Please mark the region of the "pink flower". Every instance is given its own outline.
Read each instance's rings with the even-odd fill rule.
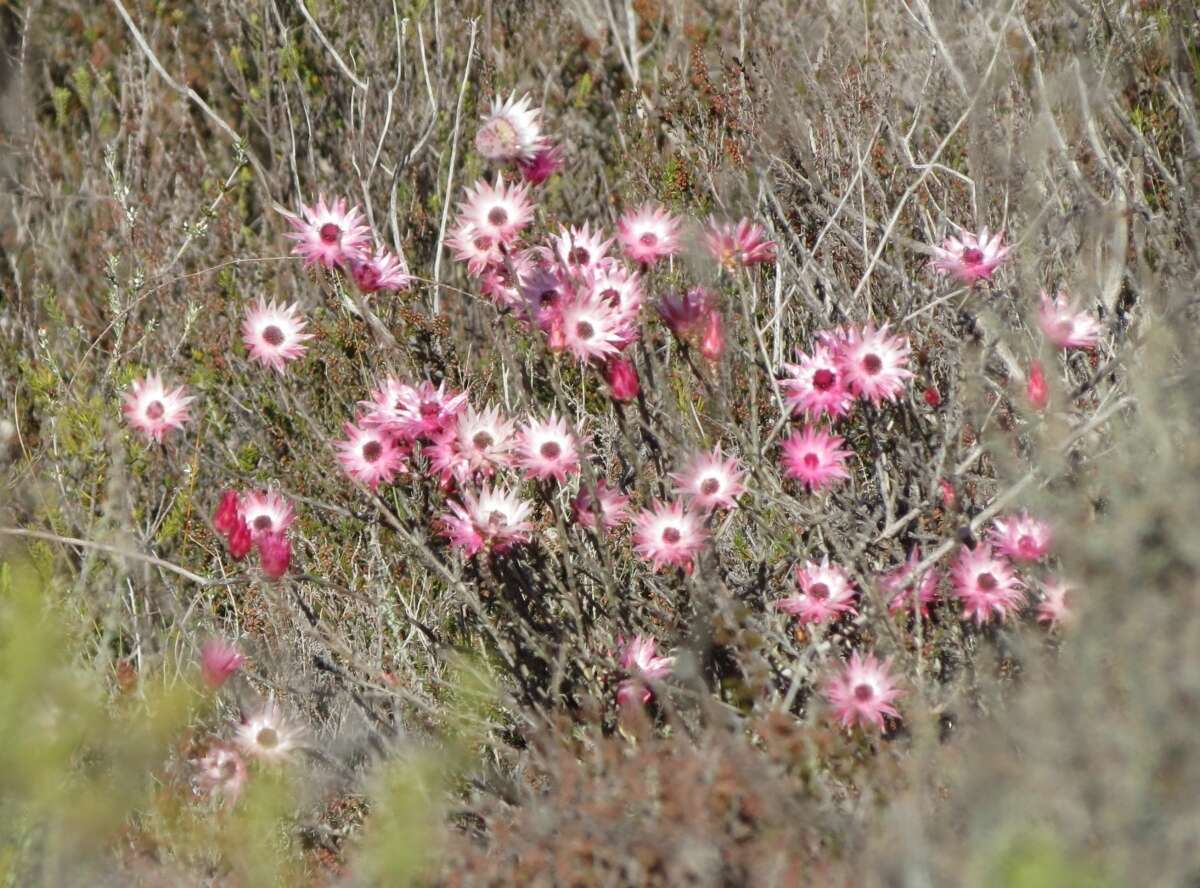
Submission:
[[[619,649],[618,661],[623,670],[632,676],[619,684],[617,695],[618,705],[625,706],[635,703],[643,705],[651,699],[652,693],[645,684],[646,680],[659,681],[670,675],[675,657],[660,657],[655,655],[656,641],[652,636],[643,636],[639,634],[627,641],[622,637],[618,637],[617,642]]]
[[[857,590],[844,569],[837,565],[830,565],[827,555],[820,564],[810,561],[796,568],[796,579],[800,593],[774,602],[774,607],[800,619],[801,623],[820,623],[837,617],[844,613],[856,613],[854,602]]]
[[[124,393],[122,410],[130,426],[144,435],[147,439],[160,443],[165,433],[173,429],[181,428],[190,418],[188,404],[195,399],[186,395],[186,387],[180,386],[170,392],[166,391],[160,376],[156,373],[135,381],[131,384],[131,391]]]
[[[879,583],[883,590],[889,594],[888,612],[894,614],[903,610],[911,611],[918,606],[922,615],[928,615],[928,607],[936,598],[940,577],[938,571],[931,569],[925,571],[917,582],[912,570],[921,562],[920,548],[914,547],[910,552],[905,563],[881,577]]]
[[[662,207],[651,203],[646,203],[637,209],[626,212],[617,223],[617,236],[626,255],[634,261],[650,264],[665,256],[673,255],[679,248],[678,239],[679,221]]]
[[[1049,392],[1043,368],[1040,362],[1035,360],[1031,362],[1027,378],[1026,397],[1030,406],[1039,411],[1045,408],[1048,402]]]
[[[864,658],[856,651],[843,671],[828,681],[822,693],[831,705],[836,719],[846,728],[858,724],[865,727],[871,724],[878,729],[884,728],[884,716],[899,718],[899,714],[893,703],[901,694],[890,671],[890,659],[879,662],[872,653]]]
[[[367,411],[361,423],[367,427],[375,427],[404,438],[431,440],[453,425],[467,406],[467,393],[448,391],[444,380],[436,389],[430,381],[423,381],[415,387],[401,382],[394,377],[388,377],[372,393],[371,400],[358,402]]]
[[[458,416],[453,440],[459,455],[464,458],[470,471],[489,477],[497,468],[506,468],[512,464],[511,451],[516,442],[513,422],[502,415],[497,407],[490,407],[479,413],[473,407],[468,406],[467,410]]]
[[[566,482],[566,476],[579,470],[579,456],[576,435],[568,431],[565,421],[553,413],[547,421],[530,420],[520,434],[516,462],[526,473],[528,477],[542,479],[555,478],[560,484]]]
[[[250,529],[253,539],[256,543],[264,536],[273,532],[282,533],[294,522],[294,510],[291,503],[275,491],[258,491],[243,497],[240,506],[240,516]]]
[[[1040,305],[1038,315],[1038,323],[1047,340],[1057,347],[1065,349],[1077,348],[1090,349],[1096,347],[1101,329],[1099,321],[1088,312],[1078,310],[1073,302],[1063,292],[1051,298],[1045,290],[1040,293]]]
[[[206,685],[214,690],[221,687],[232,674],[244,664],[245,659],[233,645],[219,639],[210,639],[204,643],[201,650],[200,665],[202,678]]]
[[[833,436],[814,426],[806,426],[800,431],[793,431],[782,443],[781,459],[785,476],[798,479],[812,491],[819,490],[838,479],[848,479],[850,475],[844,465],[851,453],[840,448],[844,438]]]
[[[445,241],[455,259],[467,263],[468,273],[474,276],[480,276],[487,267],[503,263],[504,255],[500,249],[500,241],[484,231],[480,230],[474,225],[461,220],[452,228]]]
[[[519,162],[533,160],[543,144],[543,139],[538,121],[541,111],[531,107],[531,99],[527,93],[518,100],[514,91],[506,101],[496,96],[476,135],[475,144],[479,153],[489,160],[503,162],[515,161]]]
[[[305,267],[319,264],[326,268],[343,267],[350,259],[365,260],[370,247],[371,234],[357,206],[347,211],[347,201],[339,198],[328,206],[321,195],[314,207],[301,205],[301,216],[286,213],[285,217],[294,230],[285,236],[298,242],[292,252],[304,258]]]
[[[664,321],[677,338],[685,341],[701,337],[707,326],[708,316],[712,311],[710,295],[702,288],[696,287],[683,294],[668,294],[663,297],[658,309]]]
[[[990,278],[996,267],[1004,261],[1009,252],[1009,247],[1002,246],[1003,230],[990,239],[986,225],[977,236],[969,232],[962,232],[961,239],[950,236],[944,240],[942,247],[933,247],[936,258],[931,264],[940,274],[951,274],[967,285],[981,279]]]
[[[231,805],[235,803],[243,790],[247,777],[247,768],[240,755],[232,747],[220,742],[211,743],[204,755],[191,761],[193,770],[192,783],[193,791],[199,796],[209,797]]]
[[[1037,606],[1037,621],[1049,624],[1051,628],[1066,627],[1075,622],[1076,615],[1071,603],[1075,596],[1075,588],[1073,584],[1057,579],[1048,579],[1042,585],[1042,599]]]
[[[609,388],[610,397],[615,401],[624,402],[630,401],[638,396],[640,389],[638,375],[631,361],[618,355],[610,357],[605,364],[605,378]]]
[[[220,533],[227,536],[235,529],[240,520],[239,515],[239,497],[235,490],[227,489],[223,493],[218,505],[213,514],[212,519],[214,529]]]
[[[517,161],[519,171],[526,182],[532,185],[539,185],[564,166],[563,153],[560,146],[555,144],[546,144],[543,139],[543,146],[537,150],[531,159]]]
[[[708,536],[700,515],[689,510],[679,501],[667,505],[656,499],[651,507],[639,513],[634,519],[635,530],[633,536],[635,552],[644,560],[649,561],[656,571],[667,565],[680,566],[690,572],[694,558]]]
[[[996,519],[990,533],[991,541],[1002,554],[1019,561],[1035,561],[1046,555],[1050,547],[1052,534],[1050,526],[1046,523],[1030,516],[1027,511],[1008,519]]]
[[[466,188],[466,203],[460,208],[459,221],[472,227],[475,232],[488,238],[498,244],[509,244],[532,217],[532,209],[526,185],[505,185],[502,174],[500,174],[494,187],[481,179],[471,188]]]
[[[629,498],[608,487],[605,479],[598,479],[594,488],[581,486],[577,495],[571,502],[574,521],[585,528],[591,529],[596,526],[596,516],[599,512],[601,527],[605,530],[612,530],[628,520],[627,504]]]
[[[725,345],[725,341],[722,329],[721,316],[718,311],[713,310],[708,313],[703,334],[700,341],[699,350],[705,358],[715,361],[722,355]]]
[[[611,305],[603,299],[589,293],[580,293],[565,301],[561,308],[559,318],[563,347],[580,361],[605,358],[617,353],[626,336],[626,327]]]
[[[872,323],[859,330],[849,330],[836,348],[835,357],[846,385],[853,394],[867,399],[877,405],[884,400],[895,400],[903,392],[906,381],[914,375],[907,368],[910,349],[907,337],[888,335],[888,324],[876,331]]]
[[[528,541],[532,525],[527,519],[532,505],[516,496],[516,492],[484,485],[477,498],[469,490],[462,493],[461,502],[447,501],[452,514],[441,517],[442,532],[454,546],[462,551],[464,558],[469,558],[486,546],[496,553],[502,553],[516,544]]]
[[[286,573],[290,564],[291,554],[290,542],[283,532],[275,531],[266,534],[258,539],[257,544],[259,549],[260,565],[265,576],[273,580],[278,579]]]
[[[609,304],[618,315],[622,323],[628,326],[635,324],[642,300],[640,275],[636,272],[632,272],[622,263],[611,258],[600,261],[583,276],[581,289],[585,289]],[[635,336],[630,336],[628,342],[634,341]]]
[[[776,243],[767,238],[765,229],[759,224],[743,219],[736,223],[721,223],[710,217],[705,234],[705,245],[708,251],[723,267],[732,270],[738,265],[745,266],[774,261]]]
[[[281,375],[285,373],[285,364],[300,357],[307,348],[304,344],[307,340],[314,338],[314,334],[305,333],[306,320],[298,312],[298,307],[295,303],[280,308],[274,300],[268,305],[260,298],[255,306],[249,310],[241,328],[244,342],[252,359],[274,369]]]
[[[532,248],[509,253],[504,257],[504,261],[486,266],[480,277],[480,289],[486,295],[499,307],[517,310],[522,309],[525,304],[523,285],[526,278],[538,268],[538,255]]]
[[[789,376],[781,381],[787,403],[794,414],[814,420],[824,416],[835,418],[847,415],[853,404],[853,399],[845,384],[842,372],[832,351],[824,344],[817,344],[811,357],[803,352],[797,352],[798,364],[783,364]]]
[[[560,319],[563,305],[575,295],[574,285],[557,269],[540,266],[535,268],[523,279],[521,289],[526,303],[525,310],[530,323],[544,331],[549,331]]]
[[[742,482],[745,472],[736,458],[725,459],[719,447],[709,452],[696,454],[683,471],[669,475],[675,482],[675,493],[688,498],[692,506],[705,511],[721,508],[736,508],[736,500],[745,490]]]
[[[292,724],[275,701],[271,699],[258,710],[248,715],[244,714],[235,734],[235,741],[244,753],[266,764],[278,764],[289,758],[304,738],[304,729]]]
[[[406,472],[405,458],[407,451],[396,444],[392,436],[387,432],[375,427],[363,428],[347,422],[344,427],[347,438],[335,443],[339,452],[337,458],[343,469],[350,478],[364,485],[373,492],[381,481],[390,483],[396,474]]]
[[[244,520],[238,517],[236,521],[236,525],[229,533],[226,538],[228,551],[233,558],[239,560],[249,552],[253,545],[253,535],[249,526]]]
[[[582,227],[563,228],[558,236],[552,239],[552,249],[562,266],[570,273],[580,275],[595,268],[605,258],[612,243],[612,238],[605,239],[603,230],[592,231],[586,221]]]
[[[350,270],[358,288],[362,293],[369,294],[380,290],[399,291],[408,289],[413,281],[407,264],[402,254],[398,256],[385,248],[377,246],[373,255],[365,259],[350,259]]]
[[[973,549],[963,548],[951,572],[955,594],[963,604],[962,619],[972,618],[979,625],[990,620],[993,615],[1003,621],[1008,614],[1020,608],[1025,599],[1022,583],[1014,574],[1008,562],[1000,557],[994,556],[990,544],[981,542]]]

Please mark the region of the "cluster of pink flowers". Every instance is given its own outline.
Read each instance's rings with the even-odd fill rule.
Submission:
[[[257,547],[262,573],[270,579],[277,579],[287,572],[291,558],[291,546],[286,532],[294,519],[293,505],[276,491],[258,491],[243,495],[233,490],[225,490],[212,516],[213,527],[224,537],[229,554],[236,559],[244,557],[252,547]]]
[[[404,290],[411,286],[412,279],[403,255],[394,254],[377,241],[358,207],[349,207],[345,198],[338,198],[327,204],[321,194],[313,206],[302,205],[298,214],[289,213],[284,216],[293,230],[285,236],[297,242],[292,252],[301,257],[306,267],[320,266],[330,271],[340,270],[348,274],[362,293],[369,294],[381,290]]]

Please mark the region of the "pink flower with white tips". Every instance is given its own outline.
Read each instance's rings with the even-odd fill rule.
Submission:
[[[853,399],[845,384],[842,372],[832,351],[825,344],[817,344],[811,357],[803,352],[797,351],[798,363],[782,365],[789,375],[780,381],[786,402],[795,415],[815,420],[823,416],[835,418],[847,415],[853,404]]]
[[[578,442],[575,434],[569,431],[564,420],[553,413],[547,421],[530,420],[521,432],[516,461],[529,477],[541,479],[555,478],[559,483],[564,483],[568,475],[579,470]]]
[[[461,550],[464,558],[469,558],[488,545],[493,552],[502,553],[518,543],[527,543],[532,526],[528,519],[532,506],[517,496],[515,492],[485,485],[477,498],[469,491],[463,491],[460,503],[452,500],[447,503],[452,513],[441,518],[442,532],[456,548]]]
[[[562,229],[559,235],[552,239],[552,248],[562,266],[571,273],[578,275],[596,267],[601,260],[605,258],[612,243],[612,238],[605,239],[603,230],[597,228],[594,232],[590,228],[590,223],[585,222],[583,226]]]
[[[827,555],[820,564],[810,561],[796,568],[796,580],[800,593],[774,602],[774,607],[799,618],[802,623],[820,623],[837,617],[844,613],[856,613],[854,602],[857,591],[844,569],[837,565],[830,565]]]
[[[814,426],[807,426],[799,431],[793,431],[782,443],[781,461],[785,476],[798,479],[812,491],[819,490],[839,479],[848,479],[850,475],[845,464],[851,452],[839,448],[845,439],[838,436],[833,436]]]
[[[1038,313],[1038,323],[1047,340],[1059,348],[1068,349],[1074,348],[1091,349],[1096,347],[1101,329],[1099,321],[1088,312],[1079,310],[1073,301],[1066,294],[1060,293],[1052,298],[1043,290],[1040,295],[1040,305]]]
[[[446,245],[451,249],[453,257],[458,261],[466,262],[468,273],[474,276],[480,276],[487,267],[503,262],[504,255],[500,249],[500,242],[490,235],[478,229],[472,223],[460,221],[450,232],[446,239]]]
[[[1076,614],[1072,606],[1076,591],[1074,584],[1057,579],[1048,579],[1042,585],[1042,597],[1037,606],[1037,621],[1049,624],[1051,628],[1067,627],[1075,622]]]
[[[145,435],[147,439],[160,443],[165,433],[173,429],[181,428],[191,418],[188,405],[195,399],[186,395],[186,388],[182,385],[167,393],[159,374],[153,373],[143,379],[135,380],[131,385],[131,391],[124,393],[122,410],[130,426]]]
[[[394,377],[387,377],[382,384],[372,391],[371,400],[358,402],[367,411],[361,423],[366,427],[378,427],[396,436],[411,439],[432,440],[454,424],[467,405],[467,393],[447,391],[445,381],[435,388],[430,381],[423,381],[415,387],[401,382]]]
[[[266,764],[278,764],[288,759],[302,741],[305,733],[302,728],[292,724],[275,701],[271,699],[254,713],[244,715],[235,733],[235,741],[244,753]]]
[[[248,773],[245,763],[237,751],[225,743],[212,742],[203,755],[190,761],[193,769],[192,782],[193,790],[197,795],[214,799],[226,804],[234,804],[244,788]]]
[[[406,290],[411,286],[412,280],[407,263],[402,255],[396,255],[386,248],[377,246],[373,255],[366,259],[350,259],[350,271],[359,290],[367,295],[381,290],[398,291]]]
[[[880,587],[889,594],[888,611],[893,614],[903,610],[911,611],[918,606],[922,615],[927,615],[929,606],[936,598],[940,575],[936,570],[930,569],[925,571],[918,582],[912,572],[921,559],[920,549],[915,547],[910,552],[904,564],[882,576],[879,581]]]
[[[692,506],[708,511],[718,508],[736,509],[736,500],[745,490],[742,480],[746,472],[736,458],[725,458],[719,447],[709,452],[697,454],[691,460],[684,471],[669,475],[676,482],[674,490],[677,494],[688,498]]]
[[[1023,512],[1018,515],[1005,519],[995,519],[990,532],[990,540],[1002,554],[1019,561],[1035,561],[1045,556],[1049,551],[1052,539],[1052,530],[1048,524],[1031,516],[1028,512]]]
[[[372,491],[376,490],[380,482],[390,483],[396,474],[406,472],[405,458],[407,454],[406,450],[398,446],[390,434],[377,427],[364,428],[348,422],[344,426],[347,439],[336,442],[338,460],[346,474]]]
[[[514,91],[507,100],[495,97],[488,112],[483,118],[483,123],[477,132],[475,142],[478,152],[489,160],[499,162],[517,162],[533,160],[544,141],[538,121],[541,110],[532,108],[530,96],[526,93],[518,100]]]
[[[618,637],[617,642],[619,649],[618,658],[621,668],[632,677],[621,682],[617,694],[617,704],[624,706],[635,703],[643,705],[651,699],[652,693],[645,684],[646,680],[659,681],[670,675],[675,661],[674,657],[656,657],[656,640],[651,636],[643,636],[639,634],[627,641],[622,637]]]
[[[344,267],[349,260],[366,260],[370,251],[371,232],[357,206],[347,210],[347,201],[340,198],[327,205],[322,195],[312,208],[301,204],[301,215],[285,214],[287,220],[294,230],[285,236],[298,242],[292,252],[304,258],[305,268],[319,264],[326,268]]]
[[[471,407],[458,417],[454,434],[454,444],[471,471],[490,476],[497,468],[505,468],[511,465],[511,451],[516,442],[513,421],[503,417],[498,408],[493,406],[480,412]]]
[[[880,662],[872,655],[863,656],[855,651],[845,669],[826,683],[822,694],[832,707],[835,717],[845,729],[857,724],[865,727],[869,725],[879,729],[884,728],[884,717],[899,718],[899,714],[893,703],[901,694],[890,671],[890,659]]]
[[[574,285],[554,268],[540,266],[534,268],[522,281],[522,294],[525,301],[525,311],[530,323],[544,331],[550,331],[559,321],[563,305],[575,295]]]
[[[774,261],[776,243],[768,238],[765,229],[760,225],[745,218],[736,223],[722,223],[710,217],[705,233],[705,245],[709,253],[726,269],[733,270],[738,266],[746,266]]]
[[[959,238],[948,236],[941,247],[934,247],[935,258],[931,265],[940,273],[952,275],[964,284],[972,284],[977,280],[990,278],[995,270],[1008,256],[1009,248],[1002,245],[1004,231],[989,238],[989,230],[985,225],[977,236],[965,230]]]
[[[1026,600],[1022,582],[1014,575],[1011,565],[1004,559],[993,554],[991,546],[986,543],[979,543],[974,549],[964,548],[952,568],[951,575],[955,594],[963,604],[962,619],[972,618],[978,626],[989,621],[994,616],[1003,621],[1008,614],[1019,609]]]
[[[543,146],[537,150],[530,160],[518,160],[517,165],[519,171],[526,182],[532,185],[539,185],[564,166],[564,160],[562,148],[556,144],[549,144],[544,138]]]
[[[605,358],[618,352],[628,335],[628,328],[607,301],[589,293],[579,293],[563,304],[559,318],[563,347],[581,361]]]
[[[679,221],[661,206],[647,202],[637,209],[626,212],[617,223],[617,236],[626,255],[634,261],[649,264],[679,251],[678,239]]]
[[[517,251],[506,256],[504,262],[487,266],[480,276],[480,290],[498,306],[516,310],[524,307],[525,301],[523,289],[526,279],[536,271],[538,266],[538,256],[535,250],[528,249]]]
[[[642,302],[642,293],[640,275],[630,270],[617,260],[605,259],[585,275],[581,287],[611,305],[623,322],[630,324],[634,323]]]
[[[260,298],[255,306],[248,313],[241,327],[244,342],[252,359],[274,369],[281,375],[286,373],[285,364],[298,358],[306,351],[305,341],[314,338],[314,334],[305,333],[306,320],[299,313],[298,307],[295,303],[280,308],[274,300],[268,305]]]
[[[604,479],[598,479],[594,487],[581,486],[577,495],[571,502],[572,512],[575,523],[592,530],[596,525],[596,516],[598,511],[600,526],[605,530],[613,530],[629,519],[627,507],[628,497],[609,487]]]
[[[906,383],[913,375],[907,368],[910,351],[908,337],[888,335],[888,324],[877,330],[872,323],[859,330],[849,330],[835,348],[835,357],[846,385],[851,392],[868,400],[877,405],[884,400],[896,400],[903,391]]]
[[[526,185],[505,185],[503,176],[499,174],[495,187],[483,180],[478,180],[473,187],[467,188],[465,204],[460,210],[459,221],[471,226],[476,233],[487,237],[498,244],[509,244],[532,217],[532,209]]]
[[[257,542],[269,533],[283,533],[294,521],[294,509],[292,503],[275,491],[256,491],[243,497],[240,503],[239,512],[242,519],[250,530],[253,541]]]
[[[690,573],[694,557],[709,536],[700,515],[685,508],[682,502],[678,501],[668,504],[656,500],[651,507],[635,515],[633,540],[635,551],[639,557],[650,562],[656,571],[667,565],[678,565]]]

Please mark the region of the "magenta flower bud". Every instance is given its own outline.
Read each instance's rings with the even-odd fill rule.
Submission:
[[[233,489],[227,489],[223,493],[219,504],[213,514],[212,521],[214,528],[220,533],[227,536],[236,529],[239,521],[239,514],[240,500],[238,495]]]
[[[223,685],[230,675],[243,665],[245,658],[239,654],[235,646],[220,639],[210,639],[202,645],[200,661],[201,675],[206,685],[215,690]]]
[[[270,579],[277,579],[283,576],[287,571],[290,563],[291,553],[290,542],[282,533],[274,532],[262,537],[259,541],[259,548],[260,562],[263,573]]]
[[[563,166],[563,161],[561,149],[558,145],[547,145],[537,150],[531,159],[518,161],[518,166],[521,173],[526,182],[535,185],[542,183]]]
[[[615,401],[626,402],[632,400],[637,396],[640,390],[639,379],[635,368],[629,360],[619,356],[608,359],[605,369],[605,377],[610,390],[610,395]]]
[[[1040,362],[1033,361],[1028,372],[1026,395],[1029,404],[1036,410],[1041,410],[1045,408],[1048,402],[1049,394],[1043,369]]]
[[[228,552],[236,559],[241,559],[252,549],[253,539],[252,534],[247,522],[239,517],[236,525],[227,537]]]

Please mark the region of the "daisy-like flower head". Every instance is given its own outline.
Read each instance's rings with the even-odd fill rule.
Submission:
[[[951,576],[955,594],[963,604],[962,619],[972,618],[979,626],[994,616],[1003,621],[1008,614],[1019,609],[1026,600],[1022,582],[1014,575],[1011,565],[1003,558],[993,554],[991,546],[987,543],[980,543],[973,549],[963,548],[951,571]]]
[[[465,458],[471,471],[489,476],[498,468],[505,468],[511,465],[510,453],[515,443],[514,423],[502,416],[498,407],[490,407],[479,413],[472,407],[468,406],[465,412],[459,415],[455,430],[455,443],[461,456]]]
[[[914,375],[907,368],[910,350],[907,336],[888,336],[888,324],[877,330],[871,323],[859,330],[849,330],[834,354],[846,385],[852,393],[878,404],[885,400],[895,400],[903,392],[906,381]]]
[[[628,335],[628,327],[622,322],[620,317],[604,299],[586,292],[580,292],[564,303],[559,318],[563,347],[581,361],[605,358],[618,352]]]
[[[349,477],[374,491],[381,481],[390,483],[396,474],[405,472],[407,450],[397,445],[391,434],[377,427],[363,427],[347,422],[344,427],[347,439],[336,442],[339,463]]]
[[[286,214],[287,220],[294,230],[285,236],[298,242],[292,252],[302,257],[306,268],[318,264],[326,268],[344,267],[349,260],[366,260],[370,249],[371,232],[357,206],[347,210],[347,200],[339,198],[327,205],[322,195],[312,208],[301,204],[301,215]]]
[[[577,495],[571,502],[574,521],[585,528],[591,529],[596,526],[596,517],[598,512],[601,527],[605,530],[612,530],[628,520],[628,497],[609,487],[604,479],[598,479],[594,487],[581,486]]]
[[[675,482],[675,493],[689,499],[692,506],[708,511],[717,508],[736,508],[736,500],[745,490],[742,480],[746,472],[736,458],[726,458],[719,447],[709,452],[696,454],[683,471],[669,475]]]
[[[799,618],[802,623],[819,623],[835,618],[843,613],[856,613],[854,602],[856,589],[846,572],[839,565],[830,565],[827,555],[820,564],[810,561],[796,568],[796,579],[799,590],[798,594],[774,602],[776,608]]]
[[[705,233],[705,245],[708,251],[724,268],[732,270],[739,266],[746,266],[774,261],[776,243],[768,238],[765,229],[760,225],[744,218],[736,223],[722,223],[710,217]]]
[[[807,426],[799,431],[793,431],[782,443],[781,461],[785,476],[798,479],[812,491],[819,490],[839,479],[848,479],[850,475],[845,466],[847,458],[851,455],[849,451],[839,449],[844,439],[830,434],[814,426]]]
[[[564,304],[575,296],[574,284],[557,268],[542,265],[533,268],[523,280],[521,287],[529,322],[543,331],[550,331],[559,321]]]
[[[575,434],[569,431],[564,420],[552,413],[549,419],[544,421],[530,419],[520,434],[520,440],[517,451],[517,463],[529,477],[542,479],[553,478],[563,484],[568,474],[578,471],[579,465],[578,440]]]
[[[914,547],[910,552],[904,564],[885,574],[879,579],[879,584],[889,596],[888,611],[893,614],[903,610],[911,611],[918,606],[922,615],[927,615],[929,606],[936,598],[938,584],[940,577],[937,571],[932,569],[926,571],[921,577],[919,581],[915,581],[912,571],[921,560],[920,548]]]
[[[483,117],[483,122],[476,135],[475,145],[479,153],[489,160],[499,162],[516,162],[533,160],[543,141],[538,119],[541,113],[540,109],[532,109],[530,96],[526,93],[518,100],[514,91],[507,100],[498,97],[494,98],[489,111]]]
[[[167,393],[159,374],[153,373],[143,379],[135,380],[131,385],[131,389],[123,395],[123,412],[130,426],[145,435],[147,439],[161,443],[164,434],[171,429],[181,428],[190,418],[188,404],[195,399],[186,395],[186,388],[182,385]]]
[[[610,304],[625,323],[630,324],[634,323],[642,302],[642,293],[640,276],[636,271],[631,271],[622,263],[614,259],[608,258],[599,263],[585,275],[581,289],[587,290]]]
[[[798,363],[782,365],[789,375],[780,381],[788,405],[795,415],[814,420],[824,416],[835,418],[847,415],[853,404],[853,399],[845,383],[841,369],[832,351],[824,344],[817,344],[811,357],[803,352],[797,352]]]
[[[268,764],[277,764],[286,760],[302,741],[304,736],[303,729],[291,723],[285,716],[280,706],[271,698],[260,709],[250,714],[243,714],[241,722],[235,732],[235,741],[244,754]]]
[[[408,417],[407,410],[415,394],[415,388],[393,376],[388,376],[372,390],[370,399],[357,402],[364,412],[361,422],[363,426],[379,428],[397,435],[402,434],[402,426]]]
[[[673,255],[679,248],[678,238],[679,220],[660,205],[647,203],[634,210],[627,211],[617,223],[617,236],[626,255],[633,261],[650,264],[665,256]]]
[[[471,223],[460,220],[451,230],[446,239],[446,243],[456,260],[466,262],[468,273],[474,276],[480,276],[488,266],[502,263],[504,255],[500,249],[500,241],[486,232],[479,229]]]
[[[550,144],[544,137],[542,146],[536,151],[531,159],[518,161],[517,166],[524,180],[531,185],[539,185],[564,166],[563,152],[560,146],[556,144]]]
[[[696,554],[709,536],[700,515],[685,508],[680,500],[669,504],[656,500],[651,507],[635,515],[633,540],[636,554],[650,563],[656,571],[667,565],[676,565],[690,571]]]
[[[985,225],[977,236],[965,230],[959,238],[948,236],[941,247],[934,247],[935,258],[931,264],[940,274],[949,274],[966,284],[972,284],[977,280],[990,278],[996,267],[1004,261],[1009,252],[1009,247],[1002,246],[1003,230],[989,238],[989,230]]]
[[[595,267],[605,257],[612,243],[612,238],[605,239],[603,231],[598,227],[594,232],[590,228],[590,223],[586,222],[582,227],[563,228],[558,235],[552,239],[552,247],[554,254],[565,269],[572,274],[579,275]]]
[[[651,699],[652,693],[645,684],[645,680],[658,681],[670,675],[674,664],[675,657],[656,657],[656,640],[651,636],[643,636],[639,634],[628,640],[618,636],[618,660],[622,669],[632,676],[620,684],[617,694],[618,704],[624,706],[635,702],[643,705]]]
[[[241,793],[247,778],[247,769],[244,761],[235,749],[225,743],[212,742],[203,755],[190,761],[193,769],[192,780],[192,788],[197,795],[214,799],[227,804],[234,804]]]
[[[1076,592],[1075,585],[1058,579],[1048,579],[1042,585],[1042,597],[1037,606],[1037,619],[1055,628],[1068,626],[1075,621],[1076,615],[1072,605]]]
[[[493,552],[501,553],[515,545],[528,541],[532,525],[528,519],[532,507],[528,502],[519,498],[515,492],[485,485],[477,498],[469,491],[463,491],[461,502],[449,501],[450,514],[442,517],[442,532],[468,559],[487,545]]]
[[[495,187],[481,179],[466,190],[466,201],[460,210],[459,221],[471,226],[475,232],[490,238],[498,244],[509,244],[532,217],[532,207],[528,195],[528,185],[505,185],[503,176],[499,174]]]
[[[1045,290],[1040,293],[1040,305],[1038,313],[1038,323],[1047,340],[1057,347],[1065,349],[1077,348],[1090,349],[1097,345],[1101,328],[1099,321],[1088,312],[1079,310],[1073,301],[1065,294],[1061,292],[1052,298]]]
[[[367,294],[382,290],[399,291],[408,289],[413,281],[407,263],[403,255],[396,255],[384,247],[378,245],[370,258],[350,260],[350,271],[360,291]]]
[[[480,277],[480,290],[491,299],[500,308],[518,309],[526,305],[523,288],[526,280],[538,267],[538,254],[534,249],[518,250],[506,256],[502,263],[486,266]]]
[[[702,335],[712,308],[712,299],[709,293],[701,287],[696,287],[682,294],[664,294],[658,310],[664,321],[675,335],[682,340],[694,339]]]
[[[821,693],[832,706],[834,715],[843,727],[848,728],[856,724],[883,729],[885,717],[900,718],[893,703],[901,694],[890,671],[890,660],[878,661],[873,654],[865,657],[856,651],[843,671],[829,680]]]
[[[1049,551],[1052,539],[1052,530],[1048,524],[1031,516],[1028,512],[1022,512],[1017,516],[995,520],[990,532],[991,543],[1004,555],[1018,561],[1035,561],[1045,556]]]
[[[445,380],[435,388],[430,381],[423,381],[415,388],[410,387],[397,397],[399,426],[400,433],[410,438],[429,440],[454,424],[459,416],[467,407],[468,392],[457,392],[447,390]]]
[[[294,509],[292,503],[275,491],[257,491],[243,497],[240,504],[240,516],[250,530],[253,540],[257,542],[269,533],[286,531],[294,520]]]
[[[286,363],[300,357],[306,350],[305,342],[315,335],[303,332],[307,323],[295,303],[281,307],[274,301],[267,305],[261,297],[255,306],[249,310],[242,324],[243,341],[249,351],[251,358],[284,374]]]

